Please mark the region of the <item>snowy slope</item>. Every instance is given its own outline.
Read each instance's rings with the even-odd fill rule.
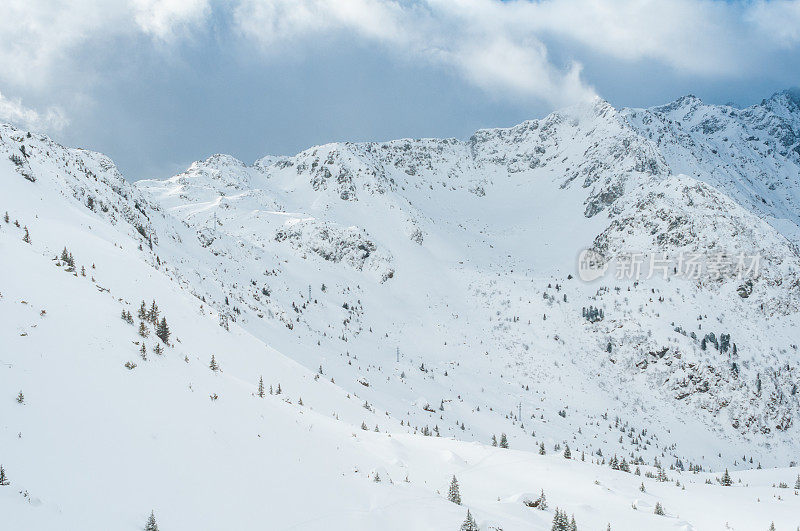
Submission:
[[[798,497],[775,484],[794,485],[797,468],[751,469],[758,465],[788,467],[798,456],[797,292],[796,203],[762,192],[773,210],[758,209],[749,188],[728,189],[700,150],[680,154],[681,141],[655,140],[636,117],[668,111],[619,111],[600,100],[510,128],[478,131],[468,141],[429,139],[317,146],[292,157],[266,157],[251,165],[218,154],[167,180],[127,184],[108,158],[4,126],[0,131],[0,177],[9,223],[0,222],[0,389],[0,458],[13,484],[0,488],[0,506],[19,529],[140,529],[153,508],[163,529],[375,529],[457,529],[467,512],[445,498],[451,475],[460,478],[463,499],[484,529],[549,529],[556,505],[574,514],[581,528],[642,529],[752,529],[797,526]],[[745,289],[737,278],[616,280],[612,275],[588,284],[575,278],[578,252],[591,247],[612,263],[623,251],[761,254],[761,272]],[[145,339],[119,316],[155,299],[173,332],[161,355],[151,324]],[[797,108],[766,103],[760,117],[752,107],[746,123],[773,132],[796,125]],[[671,481],[664,483],[609,468],[614,455],[653,475],[662,464]],[[762,165],[778,164],[791,181],[793,150],[773,151]],[[543,488],[549,499],[547,512],[525,507]],[[725,467],[734,472],[735,487],[720,487],[716,481]],[[604,309],[604,318],[590,323],[581,313],[590,306]],[[258,378],[283,393],[256,397]],[[737,353],[710,345],[729,333]],[[59,257],[65,245],[76,259],[74,272]],[[758,181],[749,161],[738,163],[736,171]],[[512,450],[487,446],[504,432]],[[652,514],[656,501],[665,506],[666,518]],[[209,369],[212,354],[222,371]],[[568,443],[573,460],[560,455]],[[27,226],[32,243],[21,241]]]
[[[537,412],[536,400],[508,387],[511,382],[544,395],[550,415],[566,407],[581,408],[577,418],[558,419],[567,426],[544,426],[538,432],[557,441],[611,409],[634,425],[634,416],[661,427],[662,445],[679,443],[674,458],[715,465],[729,462],[712,457],[720,439],[771,463],[788,463],[796,448],[796,335],[799,261],[796,247],[781,233],[719,190],[692,177],[672,175],[657,145],[632,128],[626,114],[599,100],[509,129],[479,131],[467,142],[433,139],[319,146],[292,157],[267,157],[250,166],[220,155],[198,163],[173,179],[136,183],[149,199],[196,230],[194,237],[206,250],[206,256],[186,258],[186,282],[193,286],[218,276],[201,295],[256,335],[289,350],[305,345],[294,357],[310,368],[354,356],[383,369],[394,361],[393,373],[419,374],[422,363],[435,370],[412,388],[379,381],[363,392],[388,410],[396,410],[398,396],[418,406],[460,398],[477,417],[460,435],[485,441],[516,415],[521,398],[528,417]],[[622,251],[762,255],[760,274],[749,284],[729,274],[718,279],[684,280],[587,284],[571,279],[580,249],[592,247],[611,260]],[[707,333],[732,334],[738,357],[702,351],[699,340]],[[591,324],[581,317],[582,307],[605,307],[608,321]],[[668,352],[677,359],[661,365],[644,361],[649,352]],[[369,380],[366,368],[346,366],[350,381]],[[537,446],[519,426],[513,432],[523,446]],[[483,418],[487,407],[504,412],[501,419]],[[411,425],[421,425],[427,418],[409,410]],[[699,421],[691,430],[674,429],[689,418]],[[630,380],[630,394],[608,383]],[[465,412],[455,410],[451,422],[463,422]],[[608,439],[604,450],[623,451]],[[545,368],[564,359],[570,367]],[[581,405],[585,396],[592,396],[593,408]],[[447,380],[437,382],[435,374],[448,371]],[[474,390],[489,387],[489,397]],[[462,363],[473,374],[461,374]]]

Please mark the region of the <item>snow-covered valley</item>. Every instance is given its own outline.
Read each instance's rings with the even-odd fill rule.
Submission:
[[[800,322],[800,96],[788,90],[747,109],[708,105],[691,96],[653,109],[617,109],[600,99],[507,129],[480,130],[470,138],[326,144],[289,157],[266,156],[251,165],[217,154],[168,179],[127,182],[105,155],[61,146],[44,136],[0,125],[0,232],[0,455],[10,485],[0,486],[0,515],[16,529],[141,529],[152,509],[161,529],[460,529],[468,508],[482,530],[552,529],[556,507],[574,517],[579,529],[769,529],[793,529],[800,525],[800,399],[797,395]],[[617,278],[618,259],[630,253],[652,256],[759,257],[759,269],[743,279],[733,268],[693,278],[670,273]],[[593,282],[580,280],[577,261],[590,248],[609,272]],[[460,482],[461,506],[447,500],[452,476]],[[548,507],[529,507],[544,491]],[[726,468],[734,484],[721,485]]]

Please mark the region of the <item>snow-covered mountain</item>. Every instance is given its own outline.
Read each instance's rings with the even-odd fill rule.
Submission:
[[[467,140],[430,139],[316,146],[291,157],[268,156],[249,165],[224,154],[213,156],[168,179],[128,183],[105,155],[62,147],[46,137],[0,125],[2,196],[0,299],[0,383],[6,397],[0,404],[0,459],[13,483],[0,489],[0,506],[21,529],[136,528],[154,508],[162,528],[245,529],[388,528],[457,529],[467,512],[445,498],[451,475],[459,477],[464,500],[483,529],[550,529],[555,505],[575,514],[580,528],[647,529],[753,529],[797,525],[798,497],[769,485],[794,485],[800,440],[798,352],[800,313],[800,97],[790,90],[747,109],[707,105],[692,96],[652,109],[618,109],[597,100],[506,129],[480,130]],[[606,274],[590,283],[579,278],[579,256],[587,248]],[[155,301],[171,332],[166,342],[155,337],[156,327],[138,308]],[[706,272],[696,277],[676,274],[684,257],[702,257]],[[609,468],[623,460],[645,473],[667,472],[669,483]],[[642,275],[615,275],[632,255],[642,260]],[[546,512],[525,507],[543,488],[551,506]],[[715,481],[727,467],[739,483],[728,489]],[[743,276],[737,267],[745,257],[759,259]],[[512,450],[488,446],[504,433]],[[675,519],[652,515],[656,501]],[[647,267],[663,262],[663,275]]]

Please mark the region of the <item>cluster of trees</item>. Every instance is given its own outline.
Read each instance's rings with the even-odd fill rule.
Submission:
[[[585,307],[582,308],[582,315],[585,319],[591,323],[602,321],[604,318],[604,310],[600,309],[591,306],[587,308]]]
[[[169,338],[171,333],[165,317],[163,315],[159,321],[159,309],[154,299],[148,309],[145,301],[143,300],[138,312],[138,316],[140,320],[139,333],[142,337],[147,337],[148,331],[144,323],[151,323],[155,328],[155,334],[163,343],[168,345]]]
[[[577,531],[577,525],[573,514],[570,520],[565,511],[562,511],[556,508],[554,517],[552,525],[552,531]]]
[[[31,240],[30,234],[27,226],[22,227],[24,231],[23,240],[24,242],[30,244]],[[10,218],[7,210],[4,215],[3,219],[5,223],[10,223]],[[18,220],[14,220],[13,224],[18,228],[21,226]]]
[[[731,335],[726,333],[720,333],[719,338],[712,332],[710,332],[701,339],[700,344],[701,350],[707,350],[709,344],[714,346],[715,349],[722,353],[727,353],[730,349],[732,355],[735,356],[739,353],[735,343],[731,343]]]
[[[62,251],[60,256],[60,260],[68,266],[68,270],[74,270],[75,266],[75,261],[73,256],[71,252],[65,246]]]
[[[502,448],[507,449],[509,448],[509,444],[505,433],[501,433],[501,435],[499,443],[499,447]],[[498,446],[498,442],[496,436],[492,434],[492,446],[496,447]]]

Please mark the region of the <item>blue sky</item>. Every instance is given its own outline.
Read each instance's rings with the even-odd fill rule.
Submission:
[[[501,2],[494,0],[128,0],[110,3],[97,0],[8,0],[0,30],[4,44],[0,53],[0,119],[45,132],[64,143],[97,150],[112,156],[128,179],[171,176],[195,160],[223,151],[248,162],[267,154],[291,154],[315,144],[344,140],[382,140],[401,137],[446,136],[464,138],[480,127],[508,126],[597,94],[617,106],[654,106],[690,92],[709,102],[750,105],[780,89],[800,85],[800,0],[746,1],[554,0]]]

